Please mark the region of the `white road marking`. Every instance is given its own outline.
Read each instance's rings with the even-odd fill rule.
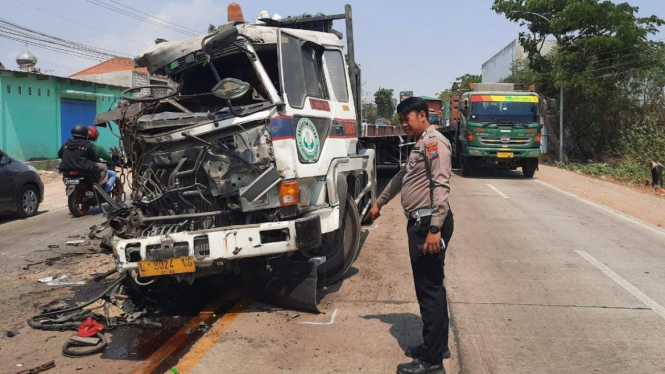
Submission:
[[[614,281],[625,289],[656,313],[665,319],[665,308],[633,285],[604,264],[602,263],[585,251],[580,250],[576,250],[576,252]]]
[[[550,188],[568,196],[604,211],[624,220],[630,222],[651,232],[665,236],[665,230],[661,229],[636,218],[622,212],[591,201],[572,193],[563,190],[548,183],[538,180],[534,181],[542,185]]]
[[[506,199],[509,199],[509,196],[506,195],[497,188],[491,184],[487,184],[487,186],[493,190],[502,197]]]
[[[329,322],[300,322],[300,324],[311,325],[332,325],[338,312],[338,309],[335,309]]]

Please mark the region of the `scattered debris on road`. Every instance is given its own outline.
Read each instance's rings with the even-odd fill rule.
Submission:
[[[38,281],[41,283],[45,283],[46,285],[53,286],[60,286],[81,285],[85,285],[87,281],[81,281],[67,282],[63,281],[68,278],[68,274],[62,274],[61,276],[55,277],[52,276],[41,278]]]
[[[86,240],[75,240],[71,241],[67,241],[66,244],[68,246],[81,246],[90,244],[90,242]]]
[[[22,370],[14,374],[35,374],[39,373],[55,368],[55,361],[53,360],[44,364],[30,369]],[[22,364],[17,364],[18,368],[22,366]]]

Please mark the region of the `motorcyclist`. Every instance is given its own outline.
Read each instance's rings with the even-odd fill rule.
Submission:
[[[62,160],[59,167],[60,172],[80,171],[99,176],[98,184],[106,184],[108,179],[107,166],[99,160],[96,154],[96,149],[93,143],[88,140],[88,128],[82,125],[78,125],[73,127],[71,131],[72,139],[67,140],[63,145],[58,152],[58,157]]]
[[[96,144],[96,142],[99,137],[99,132],[95,126],[88,126],[88,135],[87,133],[88,140],[92,141],[95,148],[95,153],[98,160],[109,163],[112,161],[112,158],[101,144]],[[105,186],[105,192],[110,193],[115,182],[117,178],[116,172],[109,168],[107,171],[108,176],[108,180]]]

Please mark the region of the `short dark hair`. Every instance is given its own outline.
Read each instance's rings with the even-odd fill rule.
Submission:
[[[412,112],[416,112],[417,114],[423,111],[427,114],[429,111],[428,107],[425,101],[419,97],[410,97],[399,103],[397,107],[397,111],[398,115],[407,115]]]

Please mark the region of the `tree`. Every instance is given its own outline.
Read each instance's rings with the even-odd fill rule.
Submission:
[[[376,120],[378,116],[377,115],[377,107],[375,104],[369,103],[363,103],[362,106],[362,117],[367,123],[371,123],[371,124],[375,123]]]
[[[455,79],[460,82],[460,88],[464,90],[465,88],[466,90],[470,89],[470,83],[478,83],[482,82],[482,76],[480,75],[466,74],[462,75],[464,76],[458,77]]]
[[[470,90],[470,83],[478,83],[482,82],[482,75],[465,74],[462,76],[456,78],[456,81],[460,83],[460,89],[465,90]],[[451,97],[453,93],[452,89],[446,89],[436,94],[441,101],[445,103],[450,101]]]
[[[588,0],[494,0],[492,9],[512,21],[526,26],[529,32],[520,33],[520,42],[527,53],[527,66],[540,93],[548,97],[558,97],[559,88],[564,87],[566,107],[564,116],[566,144],[572,146],[569,150],[585,159],[607,156],[618,152],[617,143],[621,130],[639,120],[642,116],[645,87],[650,86],[649,91],[653,95],[659,92],[656,83],[661,78],[653,77],[645,79],[645,74],[662,72],[665,65],[662,59],[663,42],[649,41],[649,36],[654,35],[665,21],[655,16],[637,17],[638,8],[625,3],[616,4],[610,1]],[[541,47],[548,34],[557,39],[557,48],[549,54],[541,54]]]
[[[379,88],[374,97],[377,110],[377,116],[383,118],[390,119],[395,111],[396,106],[397,102],[393,95],[394,89],[389,89]]]

